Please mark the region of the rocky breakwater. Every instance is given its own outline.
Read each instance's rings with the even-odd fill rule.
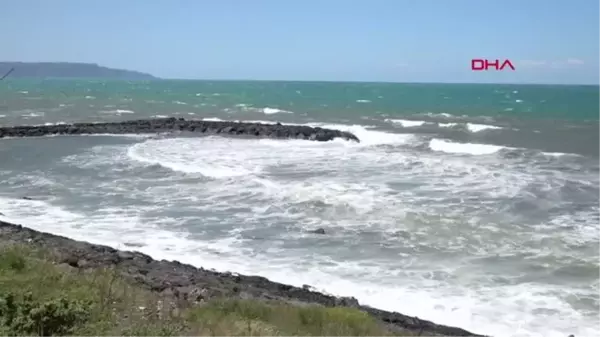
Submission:
[[[148,119],[101,123],[83,123],[48,125],[0,127],[0,138],[7,137],[30,137],[52,135],[112,134],[128,134],[178,132],[193,132],[207,134],[253,136],[266,138],[293,139],[303,139],[317,141],[328,141],[338,138],[359,142],[358,138],[351,133],[337,130],[297,125],[268,124],[225,121],[213,121],[189,120],[173,118]]]
[[[106,267],[114,268],[122,277],[154,291],[186,301],[201,302],[218,297],[284,301],[295,305],[314,304],[331,307],[336,306],[353,307],[366,312],[383,322],[392,331],[413,331],[415,335],[430,336],[471,336],[484,337],[459,328],[440,325],[428,321],[394,312],[389,312],[362,305],[353,297],[336,297],[313,291],[310,286],[296,287],[270,281],[262,277],[217,272],[180,263],[176,261],[157,261],[146,255],[138,252],[117,250],[107,246],[96,245],[46,233],[36,231],[22,226],[0,221],[0,247],[15,244],[26,244],[49,251],[56,262],[67,267],[82,270]]]

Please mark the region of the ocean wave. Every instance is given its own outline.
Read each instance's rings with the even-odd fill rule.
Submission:
[[[362,142],[352,144],[345,142],[349,146],[366,146],[407,144],[416,141],[416,136],[413,134],[401,134],[375,130],[375,126],[358,124],[350,125],[346,124],[328,123],[306,123],[296,125],[305,125],[313,127],[319,127],[339,130],[349,132],[357,136]]]
[[[445,207],[444,216],[432,215],[432,221],[428,223],[408,187],[397,194],[389,186],[390,182],[421,183],[417,191],[446,194],[451,191],[461,196],[478,191],[515,194],[538,176],[507,167],[499,172],[477,160],[430,154],[404,152],[395,147],[392,153],[386,147],[348,148],[339,143],[322,143],[274,140],[242,140],[202,137],[202,138],[155,140],[123,147],[112,146],[109,152],[98,146],[86,156],[74,155],[71,164],[110,173],[115,165],[162,166],[187,175],[174,174],[157,184],[155,177],[120,177],[128,182],[105,179],[100,191],[141,198],[142,206],[133,204],[101,205],[84,214],[36,201],[1,199],[2,212],[38,229],[117,247],[128,242],[140,243],[143,252],[158,258],[173,259],[209,268],[261,275],[280,282],[292,282],[296,285],[309,284],[333,294],[354,296],[366,304],[498,336],[534,336],[536,331],[545,336],[560,336],[565,330],[585,335],[589,326],[567,302],[562,300],[566,290],[541,284],[503,285],[476,283],[490,276],[472,272],[462,273],[464,264],[440,266],[419,260],[425,247],[469,254],[511,254],[512,250],[526,248],[521,241],[506,243],[513,238],[498,225],[491,233],[461,217],[450,223],[450,207],[464,213],[460,205]],[[243,232],[276,225],[281,220],[291,223],[283,235],[315,226],[331,226],[332,232],[320,240],[343,241],[344,245],[336,247],[340,252],[357,248],[357,230],[379,232],[404,230],[407,236],[400,244],[398,238],[376,239],[382,250],[399,244],[407,254],[398,256],[388,263],[382,257],[351,260],[314,251],[314,247],[286,249],[278,232],[271,232],[271,245],[266,249],[245,244],[249,234]],[[207,239],[178,232],[184,225],[185,218],[164,216],[158,210],[171,207],[194,212],[188,220],[196,224],[200,217],[206,229],[216,228],[222,234],[224,223],[234,224],[231,233]],[[369,144],[404,144],[406,139],[395,139],[359,125],[313,124],[361,132]],[[540,327],[535,324],[535,318],[545,317],[543,307],[571,317],[573,321]],[[270,175],[275,167],[281,171],[310,177],[298,179],[284,179]],[[202,181],[202,189],[189,181],[196,174],[211,178],[208,182]],[[210,219],[203,214],[226,213],[227,218]],[[285,242],[296,245],[301,237]],[[82,195],[90,193],[80,184]],[[279,249],[280,255],[267,254]],[[456,277],[466,278],[459,282],[453,282]],[[554,333],[557,326],[561,327],[561,333]],[[363,256],[368,248],[360,247]],[[515,235],[526,239],[532,235]],[[302,240],[315,240],[313,235]]]
[[[431,150],[441,152],[456,154],[484,155],[492,154],[497,152],[503,149],[512,149],[512,148],[503,146],[491,145],[486,144],[466,143],[459,143],[435,138],[430,140],[429,146]]]
[[[508,158],[539,156],[539,155],[558,158],[563,157],[582,157],[578,154],[555,152],[544,152],[539,150],[533,149],[518,148],[498,145],[473,143],[461,143],[442,139],[434,138],[429,141],[429,148],[434,151],[438,152],[442,152],[450,154],[465,154],[477,156],[478,155],[488,155],[496,153],[500,151],[510,151],[505,153]]]
[[[213,178],[226,178],[237,177],[250,174],[256,174],[260,172],[261,167],[254,166],[242,153],[222,151],[221,156],[227,156],[226,160],[210,161],[206,161],[204,157],[198,157],[195,152],[196,142],[180,138],[172,138],[168,139],[152,140],[146,142],[133,145],[128,150],[127,155],[132,159],[141,162],[153,165],[158,165],[176,171],[187,173],[198,173],[206,177]],[[235,143],[240,140],[228,139],[222,139],[214,137],[205,137],[200,142],[205,146],[209,146],[213,148],[231,147],[234,145],[229,143]]]
[[[21,117],[27,118],[32,117],[44,117],[45,113],[43,112],[37,111],[39,112],[30,112],[26,114],[21,115]]]
[[[472,123],[468,123],[450,122],[446,123],[429,121],[417,120],[393,119],[385,119],[385,121],[391,123],[400,125],[405,128],[418,127],[426,125],[434,125],[441,128],[463,128],[470,132],[476,133],[481,132],[487,130],[499,130],[504,128],[498,126],[485,124]]]
[[[268,115],[273,114],[284,113],[289,114],[293,114],[293,112],[291,111],[275,108],[266,107],[261,109],[263,113]]]
[[[474,132],[478,132],[486,130],[495,130],[502,129],[502,127],[500,127],[492,125],[480,124],[470,123],[466,123],[466,126],[469,131]]]
[[[278,108],[268,107],[261,107],[263,108],[256,107],[251,104],[243,103],[239,103],[230,108],[224,108],[223,111],[229,113],[234,111],[239,110],[246,112],[251,112],[262,113],[267,115],[278,114],[293,114],[293,111],[286,110]]]
[[[438,126],[444,128],[452,128],[457,126],[461,124],[458,123],[437,123]]]
[[[467,131],[475,133],[487,130],[497,130],[504,129],[501,127],[492,125],[472,123],[459,123],[454,122],[450,123],[437,123],[438,126],[442,128],[465,128]]]
[[[92,243],[106,245],[119,249],[126,249],[132,242],[139,246],[135,249],[158,259],[174,260],[208,269],[263,276],[275,281],[298,286],[309,284],[316,290],[340,296],[354,296],[363,304],[429,319],[437,323],[463,327],[478,332],[497,336],[564,337],[566,330],[578,336],[593,336],[595,325],[581,324],[584,320],[578,312],[556,297],[555,293],[564,294],[564,288],[549,289],[536,283],[492,288],[453,288],[442,281],[436,281],[434,276],[451,273],[451,269],[432,272],[429,280],[423,274],[422,285],[415,287],[402,282],[382,282],[378,278],[355,279],[350,276],[368,273],[372,275],[386,274],[386,279],[393,279],[389,268],[374,261],[371,265],[353,261],[341,263],[319,259],[310,263],[303,259],[294,263],[286,256],[278,258],[255,252],[249,256],[239,234],[208,240],[194,240],[188,234],[166,229],[180,225],[176,219],[148,219],[142,213],[152,211],[147,207],[143,209],[100,207],[92,214],[73,212],[47,202],[0,198],[6,216],[0,216],[4,220],[25,225],[33,229]],[[559,320],[557,324],[536,324],[536,317],[550,319],[553,313],[545,314],[540,308],[567,315],[575,321]],[[268,251],[277,251],[280,247],[274,247]]]
[[[132,114],[136,113],[132,110],[124,109],[117,109],[113,110],[106,110],[100,111],[100,113],[107,114],[118,114],[116,115],[125,114]]]
[[[385,119],[386,122],[390,122],[395,124],[399,124],[403,127],[416,127],[421,126],[427,123],[426,121],[416,121],[412,120],[396,119]]]
[[[69,123],[63,121],[59,121],[57,122],[48,122],[41,124],[37,124],[40,126],[44,125],[42,126],[58,125],[64,125]]]
[[[207,118],[202,118],[203,121],[224,121],[223,119],[215,117],[205,117]]]
[[[452,118],[460,118],[460,116],[456,116],[452,114],[448,113],[439,113],[427,112],[423,114],[423,115],[434,118],[443,118],[447,119]]]

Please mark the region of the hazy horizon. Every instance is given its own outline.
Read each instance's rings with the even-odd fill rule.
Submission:
[[[543,86],[600,86],[600,83],[554,83],[518,82],[443,82],[421,81],[391,81],[381,80],[377,81],[359,80],[350,80],[302,79],[276,79],[228,78],[177,78],[159,77],[150,73],[145,73],[155,77],[154,79],[129,79],[109,78],[104,80],[125,81],[176,81],[235,82],[282,82],[321,83],[361,83],[404,84],[446,84],[469,85],[520,85]],[[76,62],[52,61],[30,62],[33,63],[78,63]],[[141,72],[135,69],[111,68],[119,70]],[[80,79],[87,79],[85,78],[50,78],[59,80]],[[25,79],[44,78],[42,77],[30,77],[28,78],[22,77],[16,79]],[[9,76],[3,80],[15,79]],[[21,62],[19,61],[0,61],[1,62]],[[4,74],[0,70],[0,76]],[[101,63],[97,65],[103,66]]]

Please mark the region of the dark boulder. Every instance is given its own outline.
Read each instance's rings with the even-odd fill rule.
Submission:
[[[322,234],[320,235],[326,234],[326,232],[323,228],[319,228],[314,230],[309,231],[309,233],[318,234]]]

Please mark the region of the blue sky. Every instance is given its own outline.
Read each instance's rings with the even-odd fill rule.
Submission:
[[[423,82],[599,83],[599,0],[591,0],[252,0],[114,0],[92,1],[70,0],[3,0],[0,9],[0,61],[65,61],[90,62],[112,67],[144,71],[160,77],[176,78]],[[473,72],[469,66],[472,58],[509,59],[516,67],[515,71]]]

